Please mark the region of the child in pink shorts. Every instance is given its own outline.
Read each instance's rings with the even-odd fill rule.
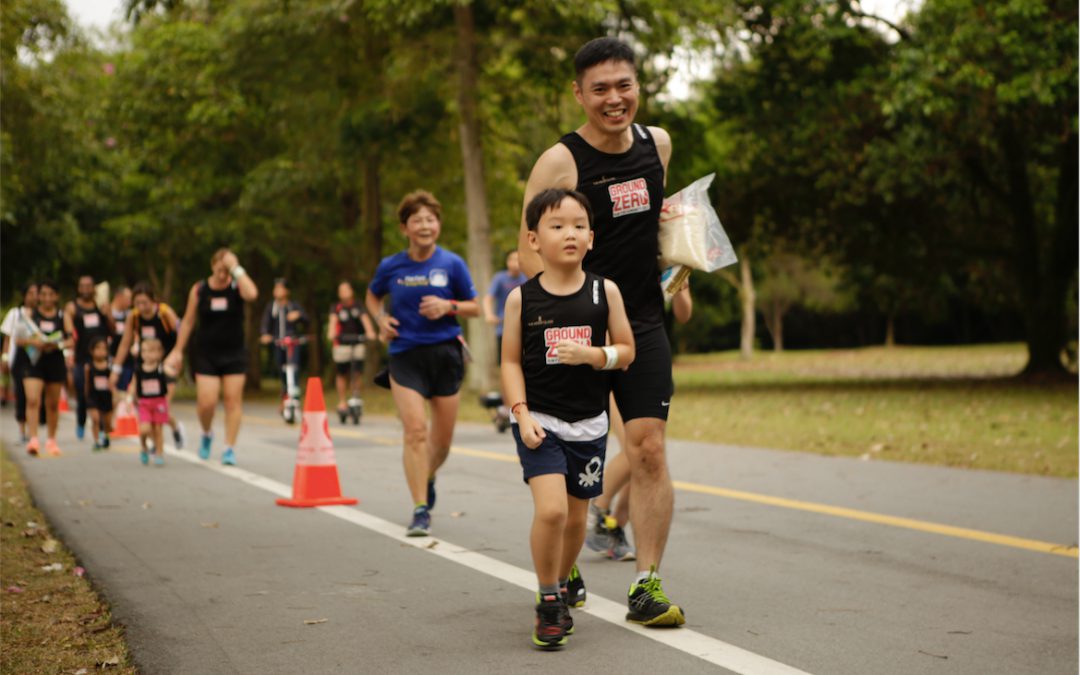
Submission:
[[[141,364],[136,370],[132,385],[135,389],[140,427],[140,461],[145,465],[149,464],[151,453],[155,466],[163,466],[163,425],[169,422],[168,386],[162,362],[164,355],[164,349],[161,341],[155,338],[144,338],[140,344]]]

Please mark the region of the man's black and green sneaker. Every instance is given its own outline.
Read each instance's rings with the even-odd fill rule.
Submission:
[[[685,615],[677,605],[671,603],[661,588],[661,580],[656,574],[656,567],[652,566],[649,577],[643,582],[632,584],[628,594],[628,604],[629,610],[626,616],[627,621],[641,624],[648,627],[667,626],[678,626],[685,623]]]
[[[567,590],[567,597],[566,602],[568,606],[577,608],[584,606],[587,597],[585,584],[575,563],[570,571],[566,588]]]
[[[558,594],[542,595],[538,593],[537,597],[535,626],[532,636],[532,642],[538,647],[545,649],[556,649],[566,644],[567,640],[567,634],[563,624],[564,613],[566,612],[565,605]]]

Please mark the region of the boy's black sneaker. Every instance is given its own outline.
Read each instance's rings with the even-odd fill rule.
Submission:
[[[678,626],[685,623],[685,615],[677,605],[671,603],[661,588],[661,580],[656,574],[656,567],[652,566],[649,578],[641,583],[635,583],[631,585],[628,595],[628,602],[629,610],[626,616],[627,621],[641,624],[648,627],[665,626]]]
[[[566,587],[564,587],[560,589],[560,599],[563,604],[562,624],[566,635],[572,635],[574,632],[574,623],[567,602],[568,595]]]
[[[565,605],[558,594],[541,595],[537,592],[536,619],[532,639],[535,646],[545,649],[556,649],[566,644],[567,640],[566,633],[563,624],[563,616],[565,611]]]
[[[567,586],[566,588],[567,592],[566,604],[570,607],[580,607],[584,606],[587,597],[585,585],[577,566],[573,565],[569,574]]]

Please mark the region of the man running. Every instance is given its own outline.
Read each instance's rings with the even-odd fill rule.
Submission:
[[[94,337],[101,336],[107,340],[112,337],[115,329],[111,312],[106,308],[98,307],[95,298],[95,288],[93,276],[87,274],[80,277],[78,281],[76,299],[67,304],[63,314],[66,334],[74,336],[74,355],[68,366],[71,371],[76,397],[77,418],[76,435],[80,441],[84,438],[87,415],[87,405],[85,381],[86,364],[91,360],[88,349],[89,344]]]
[[[524,204],[544,189],[556,187],[580,191],[589,199],[594,215],[594,246],[584,261],[584,269],[615,281],[624,298],[636,345],[636,359],[627,370],[613,373],[613,394],[625,421],[627,454],[631,469],[631,520],[637,545],[637,575],[629,589],[627,620],[649,626],[683,625],[684,611],[666,598],[657,572],[668,537],[673,509],[673,489],[665,452],[665,427],[673,388],[671,375],[672,359],[663,319],[663,299],[659,284],[658,255],[659,214],[663,201],[666,172],[672,149],[670,137],[663,129],[633,123],[640,99],[633,51],[628,44],[612,38],[598,38],[584,45],[574,57],[576,76],[572,89],[586,116],[585,124],[563,137],[537,160],[526,186]],[[524,210],[519,241],[520,262],[523,272],[530,278],[541,270],[541,261],[528,244]]]

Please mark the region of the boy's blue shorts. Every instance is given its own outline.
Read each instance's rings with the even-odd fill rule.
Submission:
[[[560,474],[565,476],[567,493],[577,498],[589,499],[600,496],[603,491],[603,472],[606,448],[607,434],[594,440],[586,441],[565,441],[545,428],[546,436],[538,447],[532,450],[523,443],[517,423],[511,425],[526,484],[532,477],[548,474]]]

